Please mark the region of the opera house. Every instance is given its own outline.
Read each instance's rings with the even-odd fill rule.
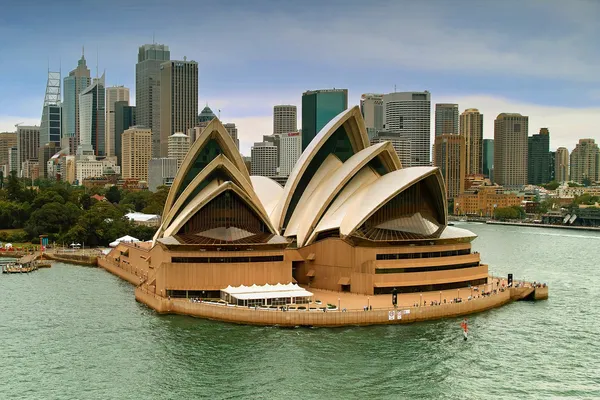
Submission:
[[[219,120],[213,119],[192,146],[176,176],[167,198],[160,226],[151,244],[120,245],[107,255],[106,263],[135,274],[138,284],[158,298],[185,298],[220,299],[227,288],[299,284],[303,291],[316,289],[372,296],[392,293],[395,287],[397,293],[426,292],[465,288],[488,283],[488,266],[481,263],[480,255],[471,251],[471,242],[477,235],[448,224],[444,183],[437,167],[403,168],[390,142],[370,145],[359,108],[354,107],[338,115],[323,128],[300,156],[284,188],[269,178],[250,175],[236,146]]]

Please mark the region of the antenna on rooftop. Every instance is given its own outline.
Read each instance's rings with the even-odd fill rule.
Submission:
[[[98,53],[99,55],[98,46],[97,48],[97,53],[96,68],[96,78],[98,78],[98,61],[99,57]]]
[[[396,87],[396,83],[394,86],[394,92],[398,91],[397,90]]]

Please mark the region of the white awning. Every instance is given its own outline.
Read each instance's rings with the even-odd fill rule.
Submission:
[[[241,300],[256,299],[267,299],[293,297],[311,297],[313,294],[307,291],[303,288],[293,283],[283,284],[279,283],[275,285],[265,284],[267,285],[258,285],[233,287],[229,286],[221,291],[234,297]]]
[[[282,298],[287,298],[310,297],[314,294],[303,289],[302,290],[288,291],[273,292],[257,293],[250,293],[232,294],[231,296],[239,300],[267,299]]]

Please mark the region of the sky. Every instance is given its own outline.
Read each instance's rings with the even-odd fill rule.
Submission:
[[[348,88],[350,106],[358,105],[361,93],[387,93],[397,91],[431,91],[432,109],[435,103],[459,103],[459,110],[478,108],[484,115],[484,138],[493,138],[493,121],[500,112],[516,112],[529,116],[529,135],[537,133],[542,126],[550,128],[551,150],[563,146],[571,150],[580,138],[593,138],[600,142],[600,23],[600,0],[470,0],[385,1],[325,0],[286,1],[282,0],[157,1],[97,0],[62,1],[24,0],[3,3],[0,15],[0,131],[14,131],[15,123],[39,124],[48,70],[61,70],[64,77],[76,66],[83,48],[92,74],[106,72],[106,84],[128,86],[135,104],[135,68],[138,46],[154,41],[170,46],[172,59],[196,60],[199,64],[199,110],[207,104],[216,112],[221,109],[221,121],[237,123],[242,154],[249,155],[251,144],[272,131],[272,111],[275,104],[296,104],[300,115],[301,96],[303,91],[330,88]]]

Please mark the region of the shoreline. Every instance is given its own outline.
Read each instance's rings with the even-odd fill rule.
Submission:
[[[558,229],[575,230],[582,231],[587,231],[600,232],[600,227],[571,226],[545,224],[527,223],[515,222],[493,221],[485,221],[486,224],[493,225],[502,225],[509,226],[526,227],[545,228]]]

